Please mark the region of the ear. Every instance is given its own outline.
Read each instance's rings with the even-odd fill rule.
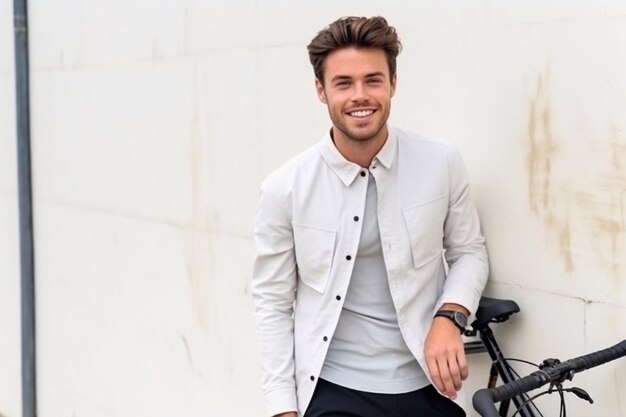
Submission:
[[[322,103],[327,104],[327,102],[323,84],[317,77],[315,81],[316,91],[319,99]]]
[[[395,94],[397,82],[397,77],[395,73],[391,78],[390,82],[391,88],[391,96],[392,98]]]

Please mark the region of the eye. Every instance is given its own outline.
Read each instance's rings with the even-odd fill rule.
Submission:
[[[377,85],[382,83],[382,79],[378,78],[370,78],[372,79],[368,79],[368,84]]]
[[[346,80],[342,80],[335,83],[335,86],[338,88],[347,88],[350,84],[350,82]]]

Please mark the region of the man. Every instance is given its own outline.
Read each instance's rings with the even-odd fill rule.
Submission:
[[[454,402],[468,373],[461,334],[469,314],[475,310],[488,275],[487,253],[475,209],[470,201],[467,174],[458,152],[445,142],[389,127],[387,121],[396,85],[396,59],[401,47],[395,30],[381,17],[350,17],[339,19],[318,33],[308,47],[318,98],[327,106],[333,126],[319,144],[305,151],[268,176],[263,184],[257,209],[254,234],[257,251],[253,275],[253,293],[262,364],[264,393],[270,415],[285,417],[359,416],[366,417],[405,416],[464,416],[464,411]]]

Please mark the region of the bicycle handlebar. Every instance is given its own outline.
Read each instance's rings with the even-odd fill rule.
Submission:
[[[498,387],[489,389],[481,389],[474,394],[472,402],[475,410],[483,417],[500,417],[496,409],[494,403],[509,399],[540,387],[550,382],[554,382],[563,381],[565,378],[572,379],[574,373],[579,372],[592,368],[621,357],[626,356],[626,339],[614,346],[568,360],[532,373],[518,380],[513,381]]]

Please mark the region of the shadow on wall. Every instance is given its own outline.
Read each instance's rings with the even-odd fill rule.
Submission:
[[[544,73],[538,77],[529,105],[528,128],[526,141],[529,201],[531,212],[544,224],[551,244],[556,245],[566,272],[573,273],[577,266],[577,260],[587,258],[612,275],[614,283],[618,282],[624,260],[626,220],[626,137],[612,122],[609,138],[577,138],[568,137],[566,141],[555,135],[553,126],[554,114],[550,98],[550,72],[548,67]]]

